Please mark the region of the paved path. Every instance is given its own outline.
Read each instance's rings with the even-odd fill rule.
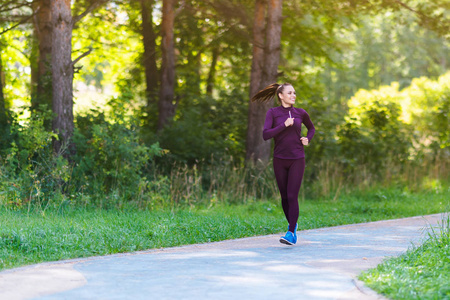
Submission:
[[[0,272],[0,299],[165,299],[359,299],[384,299],[355,279],[361,271],[374,267],[386,257],[399,255],[408,249],[412,243],[421,243],[426,237],[426,229],[441,222],[443,214],[318,229],[298,232],[300,241],[294,246],[286,246],[278,242],[279,235],[273,235],[220,242],[115,255],[42,264]]]

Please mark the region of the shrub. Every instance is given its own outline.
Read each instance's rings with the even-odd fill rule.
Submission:
[[[73,179],[81,192],[93,196],[96,202],[100,201],[99,206],[102,202],[107,205],[111,204],[120,206],[122,202],[135,201],[137,194],[142,194],[143,190],[149,187],[148,178],[144,175],[144,170],[150,167],[150,163],[154,157],[164,153],[157,142],[147,147],[140,139],[138,121],[132,116],[127,116],[124,108],[117,107],[114,111],[115,116],[114,120],[108,120],[104,113],[94,110],[83,116],[77,116],[77,126],[74,133],[73,140],[77,149],[77,153],[74,159]]]
[[[5,149],[5,157],[1,160],[0,171],[1,203],[11,205],[15,207],[20,207],[26,204],[36,204],[43,209],[50,204],[48,200],[52,199],[57,202],[64,198],[62,194],[67,187],[67,183],[70,177],[70,167],[67,161],[61,156],[54,156],[52,152],[52,140],[57,138],[56,134],[46,131],[44,127],[44,122],[50,119],[51,113],[45,110],[41,113],[34,113],[27,122],[22,125],[15,121],[11,127],[11,134],[14,138],[9,148]]]

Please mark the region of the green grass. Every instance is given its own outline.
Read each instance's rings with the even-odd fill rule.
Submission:
[[[423,245],[410,249],[404,254],[396,258],[392,258],[385,261],[375,268],[363,273],[360,277],[369,287],[391,299],[434,299],[439,300],[450,299],[450,216],[447,215],[447,218],[442,221],[440,231],[434,231]]]
[[[12,268],[41,262],[84,257],[164,247],[168,247],[283,232],[287,226],[279,202],[258,201],[251,203],[236,205],[217,204],[211,207],[178,208],[171,211],[105,210],[85,210],[74,208],[33,212],[0,208],[0,269]],[[380,189],[343,195],[334,201],[327,199],[300,201],[299,230],[339,225],[436,213],[446,211],[450,197],[450,190],[432,191],[415,194],[396,189]]]

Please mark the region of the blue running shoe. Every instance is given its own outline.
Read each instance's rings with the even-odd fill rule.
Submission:
[[[294,233],[295,243],[297,242],[297,234],[298,224],[297,222]]]
[[[297,222],[294,233],[295,243],[297,242],[297,234],[298,224]],[[289,224],[288,226],[288,232],[289,230]]]
[[[295,234],[290,231],[288,231],[285,236],[281,237],[280,240],[281,243],[289,245],[294,245],[296,243],[296,239],[294,235]]]

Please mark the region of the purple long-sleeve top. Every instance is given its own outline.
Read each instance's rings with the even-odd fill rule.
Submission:
[[[315,132],[315,128],[308,114],[304,109],[292,107],[286,108],[282,106],[280,106],[269,109],[266,115],[263,132],[263,139],[267,140],[274,137],[275,144],[273,157],[284,159],[297,159],[305,157],[304,151],[304,147],[300,139],[302,136],[301,134],[302,124],[304,124],[308,130],[306,137],[311,141]],[[294,119],[294,123],[292,126],[286,127],[284,123],[291,115]]]

